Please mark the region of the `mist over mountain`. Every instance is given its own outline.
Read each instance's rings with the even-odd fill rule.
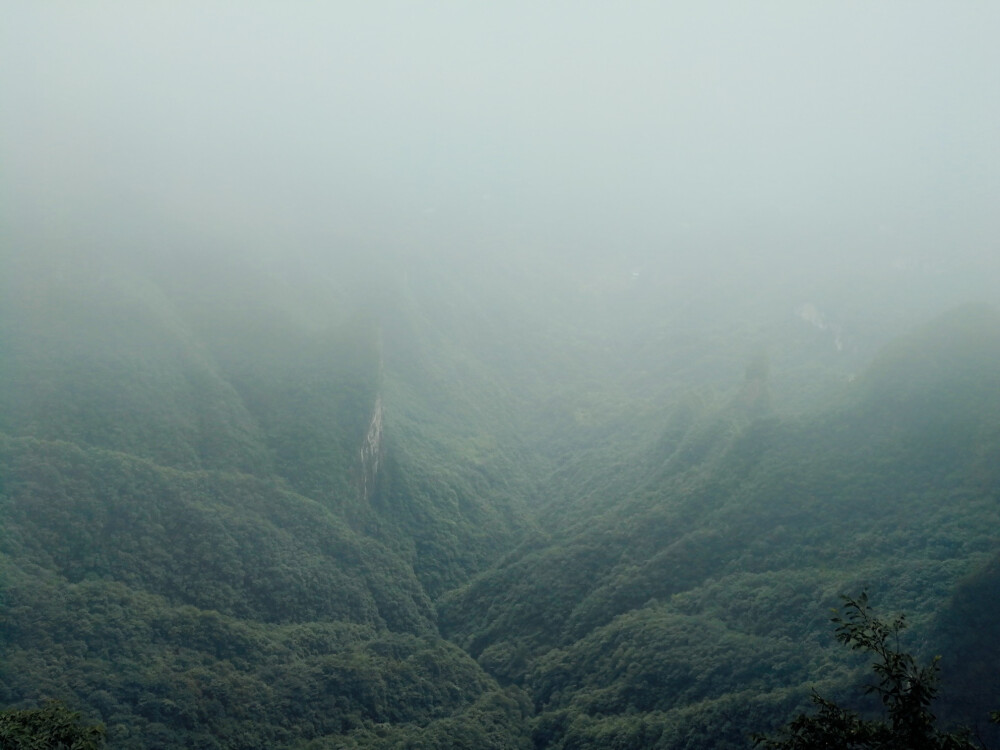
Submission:
[[[639,747],[744,746],[749,733],[775,725],[803,705],[812,684],[843,692],[855,673],[840,667],[823,618],[839,593],[866,588],[886,606],[910,613],[921,649],[983,650],[988,631],[963,628],[952,607],[978,623],[962,586],[982,586],[995,550],[1000,318],[991,306],[967,305],[893,338],[900,321],[869,300],[871,315],[751,297],[668,298],[660,281],[597,264],[556,273],[555,266],[499,264],[487,283],[454,264],[384,266],[307,279],[232,261],[181,266],[36,253],[8,258],[3,301],[4,701],[16,705],[56,696],[108,725],[112,746],[312,746],[322,741],[384,747],[405,739],[440,746],[603,746],[612,735]],[[949,721],[977,722],[990,706],[959,670],[953,673]]]
[[[972,727],[986,743],[1000,744],[987,715],[1000,707],[995,629],[1000,499],[1000,262],[998,258],[997,9],[929,3],[621,8],[598,2],[477,8],[442,2],[321,6],[11,3],[0,26],[0,711],[4,720],[53,698],[105,730],[109,748],[742,748],[809,708],[812,689],[868,717],[882,710],[855,693],[869,665],[835,642],[828,612],[863,589],[881,613],[906,612],[905,647],[923,661],[941,655],[940,725]]]

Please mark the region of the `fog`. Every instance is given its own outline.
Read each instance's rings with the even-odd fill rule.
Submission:
[[[60,242],[81,248],[114,245],[142,254],[185,243],[253,256],[279,257],[292,251],[336,257],[389,250],[475,258],[487,255],[617,258],[629,268],[651,264],[765,276],[794,267],[801,274],[850,276],[868,269],[918,269],[967,281],[971,296],[987,294],[983,279],[997,271],[1000,74],[1000,8],[991,3],[894,2],[662,3],[239,3],[5,2],[0,42],[0,196],[8,245]]]

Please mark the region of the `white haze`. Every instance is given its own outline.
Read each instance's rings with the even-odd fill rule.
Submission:
[[[77,242],[81,248],[115,243],[147,253],[187,236],[208,247],[270,257],[295,249],[324,254],[400,251],[457,255],[558,253],[562,258],[613,257],[631,270],[647,263],[765,276],[793,267],[805,273],[849,277],[866,269],[916,269],[969,284],[969,293],[982,295],[996,272],[1000,217],[1000,4],[985,2],[470,2],[30,2],[3,2],[0,29],[0,188],[5,243]]]

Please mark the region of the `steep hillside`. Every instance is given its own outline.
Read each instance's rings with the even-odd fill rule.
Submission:
[[[342,299],[336,306],[289,299],[279,281],[235,268],[206,266],[194,286],[190,269],[97,261],[82,267],[72,256],[42,255],[6,259],[0,330],[4,355],[0,364],[0,557],[3,603],[0,701],[18,706],[54,696],[107,723],[112,747],[392,746],[403,738],[436,746],[511,747],[524,735],[526,705],[517,690],[504,692],[472,659],[438,637],[429,594],[445,580],[460,581],[497,555],[498,541],[516,528],[508,508],[470,483],[470,471],[446,453],[410,471],[404,431],[388,426],[380,326],[375,318]],[[464,518],[452,510],[459,491],[475,504]],[[231,270],[248,275],[240,281],[222,277]]]
[[[204,468],[269,473],[269,457],[259,429],[236,392],[175,307],[149,279],[100,261],[85,263],[68,255],[23,253],[5,257],[0,308],[0,338],[5,356],[0,361],[0,428],[9,433],[125,451],[168,465],[188,469]]]
[[[970,308],[954,312],[886,350],[836,410],[792,421],[748,414],[743,398],[672,426],[655,451],[633,464],[634,489],[568,509],[547,538],[532,542],[440,603],[442,628],[496,676],[530,691],[540,716],[535,740],[552,747],[602,747],[613,741],[624,747],[743,747],[750,731],[786,715],[818,683],[835,692],[849,685],[823,617],[839,595],[865,588],[885,607],[910,613],[917,645],[924,643],[957,584],[994,555],[1000,481],[998,413],[1000,406],[1000,316],[990,309]]]
[[[464,653],[436,638],[432,608],[408,564],[381,544],[355,534],[319,503],[247,475],[176,471],[122,454],[30,439],[2,439],[0,475],[4,477],[2,546],[4,579],[0,680],[5,704],[56,696],[104,720],[113,747],[232,747],[301,746],[321,736],[377,747],[369,735],[376,725],[396,725],[413,737],[438,734],[443,720],[455,737],[500,737],[480,746],[510,746],[519,732],[522,710],[516,697],[507,697]]]
[[[895,342],[854,376],[874,341],[831,316],[754,296],[737,324],[734,306],[684,295],[685,283],[611,263],[527,265],[520,258],[429,266],[419,254],[326,266],[105,254],[81,262],[72,252],[6,256],[0,310],[0,703],[23,707],[53,696],[107,724],[111,747],[738,747],[806,706],[811,685],[843,698],[863,666],[837,652],[825,618],[840,594],[866,588],[881,609],[908,612],[916,650],[944,652],[949,719],[968,721],[985,709],[969,654],[994,655],[982,637],[993,615],[976,602],[993,586],[1000,479],[1000,316],[988,307],[964,307]],[[949,673],[949,651],[962,663]]]

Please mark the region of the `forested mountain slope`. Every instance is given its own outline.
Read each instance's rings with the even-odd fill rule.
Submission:
[[[839,594],[866,588],[882,609],[909,612],[918,649],[944,652],[950,718],[965,720],[984,709],[968,654],[982,653],[992,613],[974,602],[995,584],[1000,442],[1000,318],[990,307],[964,307],[887,346],[867,365],[881,337],[753,293],[737,325],[733,305],[685,296],[685,282],[612,264],[530,265],[517,257],[430,265],[418,254],[346,263],[281,264],[105,254],[82,263],[68,252],[8,255],[0,298],[0,703],[25,707],[52,696],[106,724],[111,747],[745,747],[749,732],[769,730],[807,703],[810,685],[842,697],[861,667],[837,653],[825,617]],[[949,649],[962,665],[949,673]]]
[[[751,414],[742,397],[678,430],[633,465],[634,489],[625,495],[597,498],[567,514],[546,540],[531,543],[441,602],[441,627],[493,673],[530,691],[540,715],[536,738],[546,746],[741,747],[752,727],[781,718],[818,683],[835,692],[846,684],[824,616],[842,592],[866,588],[885,606],[910,613],[915,637],[927,651],[943,645],[930,635],[943,618],[961,633],[946,604],[958,584],[995,555],[1000,476],[1000,319],[990,308],[966,308],[887,348],[836,407],[820,414],[784,421],[766,414]],[[963,694],[979,692],[977,682],[955,686]]]
[[[379,325],[350,303],[347,312],[290,297],[263,275],[185,283],[191,276],[140,263],[82,266],[70,257],[40,255],[5,262],[0,390],[3,611],[0,687],[5,705],[56,697],[106,723],[112,747],[237,747],[391,745],[403,736],[448,746],[461,740],[471,747],[515,747],[525,732],[526,705],[515,690],[511,698],[469,657],[437,636],[430,592],[484,564],[518,525],[501,496],[493,500],[458,466],[442,477],[434,465],[410,468],[406,454],[386,446],[380,425],[386,399]],[[209,276],[241,268],[199,268]]]

